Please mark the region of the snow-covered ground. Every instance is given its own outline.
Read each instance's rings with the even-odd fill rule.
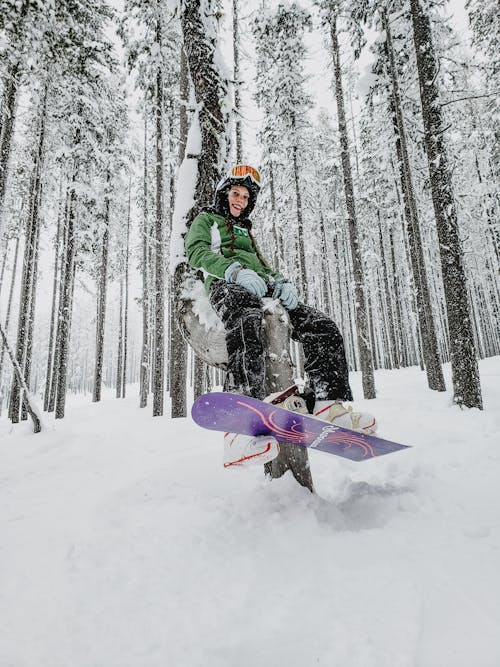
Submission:
[[[13,430],[6,420],[0,421],[0,666],[5,667],[310,667],[499,667],[500,659],[500,357],[480,362],[485,410],[462,411],[450,404],[450,396],[427,390],[424,374],[415,368],[376,374],[378,399],[355,404],[373,409],[381,423],[381,435],[413,445],[411,450],[359,464],[312,451],[311,460],[317,495],[310,494],[289,477],[269,482],[259,469],[223,470],[221,435],[200,430],[189,420],[154,419],[136,407],[136,397],[91,404],[89,398],[72,400],[67,417],[52,430],[34,436],[25,423]],[[355,393],[360,396],[360,377],[351,375]]]

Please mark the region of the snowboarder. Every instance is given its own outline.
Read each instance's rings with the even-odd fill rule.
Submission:
[[[210,301],[225,326],[228,355],[228,368],[224,389],[266,401],[264,387],[265,369],[262,328],[264,296],[279,299],[288,312],[292,338],[302,343],[305,359],[304,367],[315,397],[314,414],[339,426],[369,433],[375,433],[377,423],[372,415],[355,411],[341,403],[353,399],[348,377],[348,369],[342,337],[335,323],[323,313],[301,302],[295,285],[280,273],[274,270],[260,252],[252,231],[253,225],[249,218],[255,206],[260,187],[260,175],[256,169],[247,165],[236,165],[217,185],[213,207],[204,208],[195,218],[184,240],[189,265],[203,272]],[[225,435],[225,465],[267,462],[279,454],[279,443],[272,437],[265,436],[253,437],[230,433]],[[298,394],[286,391],[279,403],[282,407],[307,412],[305,401]]]

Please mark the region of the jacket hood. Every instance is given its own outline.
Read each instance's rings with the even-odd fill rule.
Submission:
[[[238,185],[246,187],[249,193],[249,199],[248,204],[244,211],[244,217],[247,218],[252,212],[255,206],[260,188],[250,177],[244,178],[234,178],[229,176],[222,179],[216,187],[214,202],[214,208],[221,212],[225,217],[229,217],[234,220],[242,220],[242,217],[234,218],[230,213],[228,199],[228,193],[232,185]]]

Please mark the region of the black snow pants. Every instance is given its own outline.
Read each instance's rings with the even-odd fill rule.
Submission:
[[[264,399],[265,365],[263,342],[263,303],[260,298],[250,293],[243,287],[220,280],[215,280],[211,287],[210,300],[225,327],[229,362],[224,390]],[[348,369],[342,337],[335,323],[323,313],[300,302],[297,308],[288,312],[291,325],[291,337],[302,344],[305,358],[304,368],[308,376],[310,388],[314,390],[317,399],[332,400],[336,399],[349,401],[353,399],[348,378]]]

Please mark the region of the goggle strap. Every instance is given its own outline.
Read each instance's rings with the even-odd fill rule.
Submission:
[[[248,176],[258,185],[260,185],[260,175],[257,169],[254,168],[249,165],[237,165],[233,167],[230,173],[230,177],[235,178],[239,178],[243,179]]]

